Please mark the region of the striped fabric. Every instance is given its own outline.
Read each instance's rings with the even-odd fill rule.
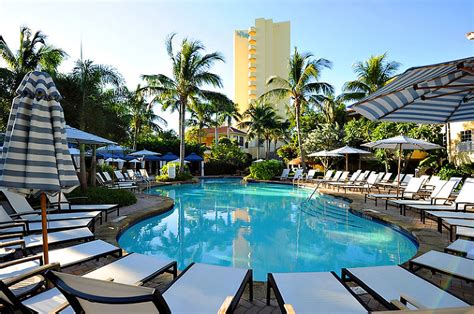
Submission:
[[[70,156],[67,143],[63,110],[58,101],[61,97],[52,79],[47,73],[35,71],[27,74],[17,90],[18,95],[13,102],[5,135],[5,140],[0,161],[0,186],[13,188],[23,193],[33,193],[39,191],[59,191],[79,184]]]
[[[410,68],[392,82],[352,106],[353,109],[371,120],[378,120],[404,122],[429,123],[442,123],[474,120],[474,57],[428,66]],[[437,88],[425,88],[433,86]]]

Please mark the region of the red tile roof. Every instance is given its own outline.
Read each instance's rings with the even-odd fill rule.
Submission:
[[[218,128],[218,133],[221,134],[227,134],[227,129],[229,128],[230,133],[237,133],[243,135],[247,135],[247,133],[236,128],[232,127],[223,126]],[[203,128],[203,131],[210,135],[214,135],[215,131],[215,128]]]

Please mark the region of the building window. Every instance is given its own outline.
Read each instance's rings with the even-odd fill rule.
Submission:
[[[472,130],[465,130],[460,132],[461,142],[468,142],[472,141]]]
[[[238,138],[239,146],[243,146],[244,144],[244,138],[240,136]]]

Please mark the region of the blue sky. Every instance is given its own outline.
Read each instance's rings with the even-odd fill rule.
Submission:
[[[66,50],[70,57],[61,68],[68,72],[72,67],[73,61],[79,58],[80,42],[82,37],[84,58],[115,66],[124,76],[128,86],[133,88],[140,82],[140,74],[169,73],[169,63],[164,46],[164,40],[169,33],[176,32],[180,38],[187,37],[201,40],[209,51],[220,51],[225,57],[226,63],[217,65],[214,70],[224,79],[224,93],[233,98],[233,30],[245,29],[252,25],[255,18],[271,18],[275,21],[291,21],[292,47],[296,46],[302,51],[309,51],[317,57],[327,58],[333,62],[333,69],[323,71],[322,80],[332,83],[339,93],[344,82],[353,79],[352,65],[373,55],[388,52],[389,58],[402,64],[401,70],[411,67],[450,60],[474,55],[474,41],[468,41],[464,34],[474,30],[474,0],[434,0],[364,1],[360,0],[292,1],[224,1],[65,1],[43,1],[1,0],[0,5],[0,32],[11,46],[17,48],[19,25],[27,25],[34,30],[40,29],[48,35],[50,43]],[[173,114],[162,114],[169,122],[169,126],[176,129],[177,119]]]

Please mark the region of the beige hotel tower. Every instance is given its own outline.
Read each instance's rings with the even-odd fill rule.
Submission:
[[[236,30],[234,33],[234,100],[239,106],[239,110],[242,114],[248,107],[250,102],[264,93],[267,89],[265,85],[268,78],[275,75],[280,76],[286,79],[288,75],[288,62],[290,55],[290,21],[274,23],[271,19],[260,18],[255,20],[255,25],[245,30]],[[285,107],[289,100],[284,100],[276,104],[278,114],[283,117],[287,116]]]

